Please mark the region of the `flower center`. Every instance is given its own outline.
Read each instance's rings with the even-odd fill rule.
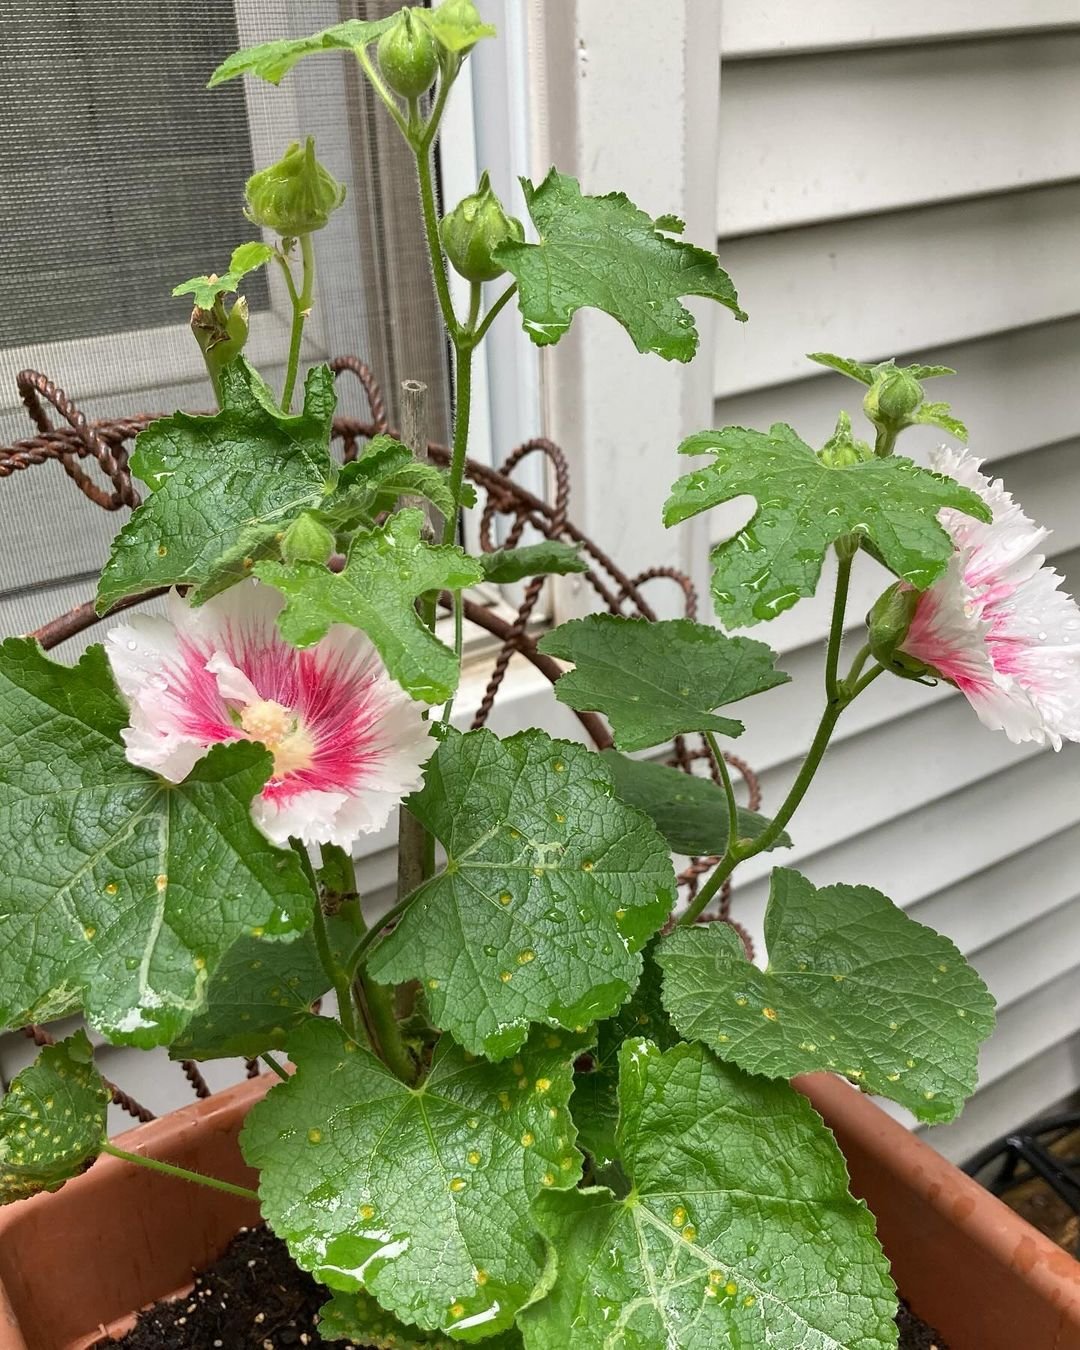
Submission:
[[[279,778],[310,766],[314,756],[314,743],[292,711],[274,700],[260,699],[242,707],[239,712],[240,725],[251,738],[264,744],[273,754],[273,778]]]

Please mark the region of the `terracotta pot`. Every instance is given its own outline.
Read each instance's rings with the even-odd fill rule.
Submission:
[[[815,1075],[794,1081],[830,1125],[847,1159],[854,1193],[865,1200],[877,1219],[879,1237],[892,1265],[894,1280],[921,1317],[938,1330],[952,1350],[1080,1350],[1080,1263],[844,1081],[829,1075]]]
[[[953,1350],[1080,1350],[1080,1264],[841,1080],[816,1075],[796,1083],[830,1124],[847,1156],[854,1189],[877,1215],[879,1233],[898,1283],[922,1317],[938,1328]],[[239,1226],[256,1221],[256,1208],[246,1202],[103,1157],[82,1177],[54,1193],[0,1209],[0,1350],[84,1350],[105,1333],[121,1334],[131,1326],[134,1310],[189,1288],[195,1271],[213,1261]],[[134,1131],[118,1141],[122,1146],[253,1187],[255,1179],[242,1160],[235,1142],[246,1111],[273,1081],[265,1075]]]
[[[84,1175],[55,1192],[0,1208],[0,1350],[81,1350],[96,1343],[104,1333],[123,1334],[134,1322],[134,1311],[191,1287],[194,1272],[217,1259],[239,1227],[259,1221],[256,1204],[162,1175],[109,1156],[101,1156]],[[253,1188],[258,1176],[244,1164],[236,1140],[247,1110],[275,1080],[264,1074],[127,1133],[116,1140],[117,1146]]]

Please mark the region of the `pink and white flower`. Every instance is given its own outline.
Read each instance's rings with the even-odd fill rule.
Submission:
[[[349,850],[359,834],[380,829],[401,799],[422,784],[421,768],[435,747],[420,707],[389,677],[368,637],[356,629],[338,624],[314,647],[301,651],[284,642],[274,623],[284,601],[278,591],[249,579],[195,608],[173,591],[168,598],[168,618],[136,614],[107,634],[106,648],[114,676],[130,707],[131,724],[122,732],[129,760],[173,782],[182,781],[213,744],[241,739],[262,742],[273,754],[273,774],[251,806],[255,821],[271,840],[285,844],[291,835],[308,844],[333,843]]]
[[[1044,554],[1036,551],[1050,531],[1035,525],[997,479],[993,481],[978,471],[982,462],[967,451],[942,446],[933,456],[932,467],[977,492],[992,510],[993,522],[986,524],[951,508],[938,516],[957,547],[945,575],[919,597],[913,620],[900,648],[960,688],[986,726],[1005,732],[1013,742],[1034,741],[1060,749],[1063,740],[1080,740],[1080,610],[1073,599],[1059,590],[1063,577],[1045,564]]]

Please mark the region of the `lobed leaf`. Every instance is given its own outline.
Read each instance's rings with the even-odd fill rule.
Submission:
[[[210,417],[179,412],[154,422],[138,435],[131,469],[152,491],[116,536],[98,588],[97,609],[102,613],[122,598],[160,586],[193,586],[192,599],[197,603],[251,574],[254,560],[277,554],[284,531],[304,512],[323,505],[334,489],[338,475],[328,451],[335,400],[333,373],[325,365],[312,368],[306,380],[303,412],[294,416],[283,416],[256,372],[241,357],[221,372],[223,409]]]
[[[329,50],[362,51],[373,43],[396,22],[398,16],[396,12],[384,18],[370,21],[354,19],[332,26],[313,35],[292,39],[278,39],[250,46],[231,55],[215,69],[208,82],[208,88],[249,73],[275,85],[304,57]]]
[[[572,1087],[571,1063],[588,1041],[552,1032],[537,1032],[512,1063],[495,1066],[468,1055],[446,1037],[439,1041],[428,1077],[415,1089],[400,1081],[368,1050],[349,1041],[337,1023],[313,1017],[291,1037],[288,1050],[297,1072],[252,1109],[240,1140],[245,1156],[259,1171],[263,1215],[303,1267],[332,1288],[350,1292],[365,1289],[396,1317],[424,1329],[448,1332],[460,1340],[477,1340],[513,1326],[513,1316],[545,1278],[545,1248],[529,1206],[542,1191],[574,1186],[582,1164],[567,1104]]]
[[[106,1135],[106,1113],[111,1096],[93,1062],[93,1049],[84,1031],[78,1031],[65,1040],[44,1048],[34,1063],[17,1075],[0,1101],[0,1206],[45,1191],[53,1191],[85,1170],[99,1152]]]
[[[379,529],[354,537],[343,569],[335,574],[317,563],[256,563],[255,576],[282,592],[287,602],[277,621],[285,640],[303,649],[322,639],[334,624],[346,624],[363,629],[378,650],[390,675],[414,698],[433,704],[443,703],[457,687],[459,672],[456,654],[433,635],[416,612],[415,601],[422,593],[444,589],[459,590],[481,580],[480,567],[455,545],[432,546],[423,541],[424,514],[413,507],[393,515]]]
[[[689,856],[723,855],[727,847],[729,826],[726,796],[721,788],[709,779],[661,764],[632,759],[608,749],[601,754],[611,773],[616,795],[623,801],[648,815],[675,852]],[[738,811],[739,835],[744,838],[757,838],[771,822],[759,813],[740,807]],[[791,847],[791,838],[783,831],[771,848]]]
[[[864,1090],[896,1100],[928,1123],[952,1119],[977,1083],[977,1048],[994,1027],[993,998],[952,942],[909,918],[886,897],[870,887],[837,885],[818,889],[793,869],[775,869],[764,925],[769,964],[764,972],[746,960],[739,938],[724,924],[678,928],[659,945],[658,960],[664,972],[664,1003],[683,1037],[704,1041],[722,1058],[750,1072],[777,1079],[820,1070],[840,1072]]]
[[[92,647],[74,668],[51,663],[32,642],[12,638],[0,646],[0,849],[6,861],[0,877],[0,905],[5,939],[0,951],[0,1028],[44,1021],[82,1005],[92,1023],[110,1040],[147,1047],[171,1041],[205,1004],[207,983],[235,940],[255,930],[286,937],[310,924],[313,898],[294,854],[272,846],[253,824],[249,805],[271,771],[271,756],[262,746],[245,741],[215,747],[178,786],[128,763],[120,737],[129,715],[113,686],[102,647]]]
[[[607,313],[623,326],[638,350],[685,362],[693,358],[699,341],[692,315],[679,298],[692,295],[714,299],[745,321],[733,284],[711,252],[667,235],[681,232],[682,222],[665,215],[654,221],[620,192],[598,197],[583,195],[578,180],[552,170],[538,187],[521,179],[528,210],[540,238],[537,244],[506,240],[495,249],[496,258],[518,282],[518,302],[525,331],[538,346],[554,344],[566,333],[577,310],[591,306]]]
[[[545,540],[537,543],[510,549],[499,549],[477,555],[476,560],[482,568],[485,580],[498,584],[506,584],[541,575],[563,575],[587,572],[589,564],[580,556],[580,546],[559,540]]]
[[[579,1068],[575,1075],[572,1115],[578,1131],[578,1143],[592,1158],[594,1175],[600,1179],[620,1174],[619,1151],[616,1137],[619,1112],[619,1062],[622,1045],[627,1038],[646,1039],[663,1051],[679,1043],[680,1037],[668,1017],[661,999],[661,972],[655,961],[656,942],[645,949],[642,977],[630,1000],[611,1017],[598,1024],[596,1047],[588,1054],[589,1068]]]
[[[204,1010],[194,1016],[170,1047],[170,1058],[204,1060],[235,1056],[254,1058],[269,1050],[284,1050],[289,1035],[311,1016],[311,1005],[328,991],[330,984],[310,929],[290,943],[271,942],[248,935],[240,938],[225,954],[207,985]],[[348,952],[356,937],[351,925],[337,917],[325,920],[332,944],[342,955]]]
[[[717,716],[712,710],[789,681],[790,677],[773,666],[777,656],[763,643],[743,637],[730,637],[716,628],[684,619],[649,622],[600,613],[565,623],[543,637],[537,645],[543,653],[574,662],[576,669],[562,676],[555,685],[556,698],[579,711],[602,711],[611,723],[616,747],[631,752],[664,743],[679,734],[703,730],[736,737],[745,729],[737,719]]]
[[[605,1350],[616,1346],[704,1350],[733,1345],[745,1350],[879,1350],[896,1345],[895,1304],[887,1263],[875,1238],[873,1216],[849,1194],[843,1157],[820,1117],[788,1084],[751,1077],[712,1058],[703,1046],[680,1044],[663,1053],[647,1039],[629,1039],[621,1049],[617,1146],[632,1188],[623,1199],[604,1187],[542,1195],[534,1208],[552,1244],[558,1274],[550,1294],[518,1314],[527,1350]]]
[[[244,277],[263,266],[274,257],[275,249],[260,241],[252,241],[240,245],[233,251],[227,272],[220,277],[205,275],[193,278],[174,287],[171,294],[175,297],[191,293],[195,307],[210,310],[220,296],[236,292]]]
[[[897,455],[838,467],[827,466],[788,425],[777,423],[766,433],[735,427],[697,433],[680,446],[682,454],[713,453],[715,462],[678,480],[665,507],[664,520],[670,526],[743,494],[753,496],[758,504],[750,523],[712,551],[714,601],[717,614],[729,628],[771,619],[816,590],[825,553],[835,540],[851,533],[870,540],[885,566],[917,589],[925,589],[941,575],[953,553],[953,542],[936,517],[947,506],[988,522],[990,510],[976,493]]]
[[[640,949],[667,918],[675,899],[675,880],[667,848],[648,819],[613,796],[610,773],[601,759],[578,745],[555,740],[535,729],[501,741],[487,730],[449,736],[429,760],[424,788],[408,800],[409,809],[446,849],[446,866],[423,887],[392,933],[373,949],[367,970],[383,984],[422,978],[432,1019],[469,1050],[499,1060],[513,1053],[525,1040],[532,1021],[577,1029],[613,1013],[631,994],[641,971]]]

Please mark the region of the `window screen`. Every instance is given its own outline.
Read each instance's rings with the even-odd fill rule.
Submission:
[[[446,438],[449,377],[415,205],[412,159],[347,53],[330,53],[299,65],[277,89],[248,79],[206,90],[212,68],[239,45],[307,33],[351,17],[377,17],[398,7],[398,1],[262,0],[154,0],[0,0],[5,37],[0,56],[0,445],[33,433],[15,390],[15,374],[26,367],[45,372],[92,418],[210,407],[213,401],[198,349],[186,326],[191,302],[170,296],[172,285],[200,272],[223,271],[235,244],[259,235],[243,215],[243,185],[252,170],[278,159],[290,141],[312,133],[321,159],[348,188],[346,204],[316,238],[316,305],[305,331],[304,365],[348,352],[367,360],[379,374],[392,406],[401,379],[423,378],[431,390],[431,434]],[[54,462],[0,480],[0,634],[23,632],[93,595],[93,579],[128,512],[106,513],[88,502]],[[289,305],[277,269],[244,286],[253,314],[248,354],[274,387],[280,387],[288,344]],[[342,411],[367,412],[357,384],[340,384]]]

